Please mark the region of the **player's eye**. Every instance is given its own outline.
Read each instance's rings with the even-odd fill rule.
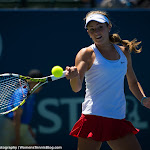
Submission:
[[[99,27],[94,28],[90,28],[88,29],[90,33],[94,33],[96,31],[100,31],[104,28],[103,27],[102,25],[97,26]]]
[[[89,30],[90,32],[94,32],[96,30],[94,28],[90,28]]]
[[[98,28],[96,29],[100,30],[104,27],[102,26],[98,26]]]

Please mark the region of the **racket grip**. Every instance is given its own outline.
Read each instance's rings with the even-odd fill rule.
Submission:
[[[65,77],[65,75],[67,71],[65,71],[67,70],[63,71],[63,75],[60,77],[56,77],[53,75],[51,75],[51,79],[52,81],[60,79]]]

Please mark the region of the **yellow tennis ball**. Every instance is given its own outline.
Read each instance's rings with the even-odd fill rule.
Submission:
[[[61,77],[63,74],[63,68],[59,66],[54,66],[51,71],[52,74],[56,77]]]

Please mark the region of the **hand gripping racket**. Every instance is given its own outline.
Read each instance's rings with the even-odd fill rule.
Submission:
[[[24,104],[29,96],[36,90],[43,85],[49,82],[51,82],[59,79],[65,77],[66,71],[63,71],[63,75],[60,77],[58,77],[58,78],[53,75],[48,76],[40,78],[32,78],[28,76],[23,76],[18,74],[10,73],[5,73],[0,75],[0,115],[7,114],[13,111],[14,111]],[[37,83],[31,90],[28,83],[28,81],[37,82]]]

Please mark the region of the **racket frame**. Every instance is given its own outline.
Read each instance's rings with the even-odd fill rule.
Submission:
[[[67,71],[63,71],[63,75],[60,77],[56,77],[53,75],[48,76],[40,78],[32,78],[28,76],[25,76],[13,73],[8,73],[0,74],[0,77],[13,76],[20,79],[23,79],[28,85],[29,87],[28,81],[37,82],[39,82],[31,89],[29,88],[26,98],[21,101],[19,105],[15,107],[10,110],[3,112],[0,113],[0,115],[4,115],[17,110],[18,108],[24,104],[31,94],[32,94],[40,87],[49,82],[51,82],[59,79],[64,78]]]

